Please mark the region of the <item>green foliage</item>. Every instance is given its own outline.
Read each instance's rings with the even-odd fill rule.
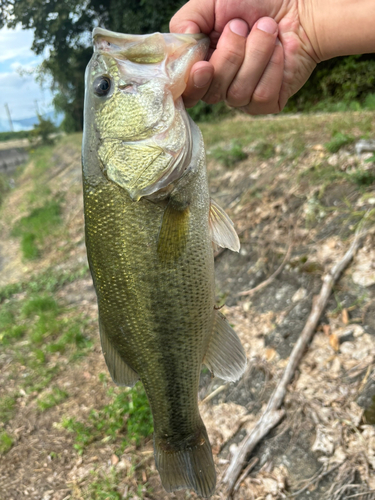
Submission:
[[[30,134],[30,131],[26,131],[22,130],[23,131],[12,131],[0,132],[0,142],[12,140],[28,138]]]
[[[39,257],[40,253],[40,246],[43,242],[44,238],[54,230],[61,222],[61,200],[53,200],[49,201],[43,206],[35,209],[27,216],[21,218],[14,226],[11,235],[21,237],[21,249],[25,259],[35,259]]]
[[[3,454],[7,453],[11,448],[13,444],[14,440],[13,439],[7,432],[4,431],[0,433],[0,455]]]
[[[194,107],[187,109],[188,113],[194,121],[198,122],[216,122],[220,120],[234,115],[235,113],[234,109],[229,107],[223,102],[213,105],[208,104],[200,100]]]
[[[241,146],[238,142],[233,141],[228,149],[223,148],[219,147],[214,149],[211,154],[216,160],[222,164],[227,167],[233,167],[237,163],[247,158],[247,154],[243,150]]]
[[[340,132],[338,132],[334,134],[332,138],[329,142],[325,144],[325,148],[331,153],[335,153],[344,146],[345,146],[354,142],[355,138],[351,136],[344,134]]]
[[[57,387],[53,387],[51,392],[40,396],[37,402],[38,409],[42,412],[59,404],[65,400],[68,396],[67,392]]]
[[[81,454],[86,446],[96,440],[115,441],[120,435],[122,438],[122,446],[123,448],[130,444],[134,444],[139,445],[141,439],[150,435],[153,431],[153,425],[152,416],[144,389],[142,385],[138,384],[131,390],[125,389],[116,394],[113,389],[109,391],[109,394],[114,397],[112,401],[99,411],[93,410],[90,413],[87,422],[80,422],[73,418],[65,418],[62,423],[63,427],[75,434],[75,441],[74,448]]]
[[[358,170],[349,175],[350,176],[352,181],[360,187],[366,187],[370,186],[375,183],[375,171],[369,170],[361,171],[363,170]]]
[[[335,111],[360,110],[362,107],[370,109],[372,104],[371,97],[367,102],[367,95],[374,93],[375,79],[375,54],[366,54],[364,55],[355,55],[331,59],[320,63],[313,72],[306,84],[302,87],[300,91],[289,100],[286,111]]]
[[[51,136],[56,133],[57,129],[56,127],[50,119],[46,119],[41,116],[43,115],[38,114],[38,123],[34,126],[32,131],[30,132],[29,139],[32,144],[50,145],[54,145],[54,138]]]

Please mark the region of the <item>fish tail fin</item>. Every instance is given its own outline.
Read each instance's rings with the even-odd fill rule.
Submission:
[[[180,489],[192,489],[199,495],[206,498],[211,496],[214,492],[216,484],[216,473],[211,448],[206,429],[203,427],[195,434],[182,442],[172,445],[165,440],[155,437],[154,442],[155,462],[160,475],[163,486],[168,493]]]

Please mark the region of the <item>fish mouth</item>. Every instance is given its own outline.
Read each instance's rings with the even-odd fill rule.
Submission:
[[[136,63],[144,66],[143,73],[148,74],[147,66],[152,66],[152,72],[161,72],[166,78],[166,85],[172,93],[174,100],[181,96],[186,86],[191,67],[198,61],[204,59],[207,54],[210,42],[209,38],[204,34],[156,33],[145,35],[133,35],[114,32],[101,28],[94,28],[93,35],[94,52],[114,58],[120,67],[122,63]]]

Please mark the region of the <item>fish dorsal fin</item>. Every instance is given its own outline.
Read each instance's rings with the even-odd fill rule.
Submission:
[[[220,246],[234,251],[239,252],[240,248],[240,242],[233,223],[229,217],[225,212],[216,202],[211,199],[209,218],[209,224],[211,232],[212,241]]]
[[[165,263],[174,262],[182,255],[186,247],[189,229],[189,222],[190,212],[188,206],[183,209],[177,209],[171,199],[166,208],[163,216],[161,228],[159,234],[158,246],[157,250],[160,260]]]
[[[246,355],[239,339],[237,335],[231,327],[225,317],[217,311],[215,311],[215,318],[213,330],[207,351],[205,356],[203,362],[215,376],[231,382],[238,380],[244,372],[246,367]]]
[[[116,351],[105,332],[102,322],[99,322],[100,332],[101,344],[104,357],[113,382],[118,385],[132,387],[139,380],[138,374],[131,368],[127,364]]]

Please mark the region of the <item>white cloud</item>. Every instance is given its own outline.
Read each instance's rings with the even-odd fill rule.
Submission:
[[[2,49],[0,53],[0,83],[2,90],[0,101],[0,119],[4,119],[6,115],[4,104],[8,104],[13,119],[20,119],[35,116],[37,106],[42,113],[51,109],[52,94],[47,88],[43,90],[38,83],[36,83],[32,71],[42,60],[42,56],[36,56],[30,49],[33,38],[33,32],[30,30],[22,30],[18,28],[14,30],[4,28],[0,30],[0,46]]]
[[[31,50],[32,40],[33,42],[33,34],[32,30],[23,30],[19,27],[13,30],[11,30],[6,27],[0,30],[0,45],[2,49],[0,53],[0,63],[8,60],[17,58],[22,60],[31,56],[35,57]]]

